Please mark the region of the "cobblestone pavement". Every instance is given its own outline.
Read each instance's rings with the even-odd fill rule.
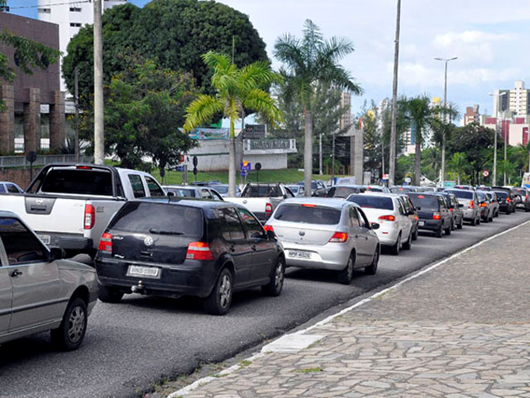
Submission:
[[[174,392],[171,397],[203,398],[304,397],[480,397],[530,397],[530,264],[526,248],[530,246],[530,223],[518,228],[451,259],[414,279],[407,281],[322,325],[310,329],[301,335],[322,337],[316,343],[295,352],[279,352],[265,353],[240,363],[237,370],[226,372],[199,383],[196,389]]]

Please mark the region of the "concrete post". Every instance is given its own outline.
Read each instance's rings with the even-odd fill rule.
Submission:
[[[55,91],[54,94],[55,103],[50,105],[50,151],[57,151],[61,149],[64,145],[66,136],[65,117],[65,99],[64,92],[59,91]]]
[[[10,154],[14,152],[15,116],[14,111],[14,89],[12,85],[0,85],[0,98],[3,102],[4,106],[4,111],[0,112],[0,153],[5,154]]]
[[[40,89],[36,88],[29,88],[29,103],[24,104],[24,113],[23,117],[24,131],[24,140],[25,152],[32,151],[37,151],[40,149],[41,127],[40,104]]]

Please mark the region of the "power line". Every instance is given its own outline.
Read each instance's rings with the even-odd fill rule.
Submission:
[[[57,3],[40,5],[41,8],[44,7],[46,8],[49,7],[64,5],[72,5],[82,3],[90,3],[93,1],[91,0],[73,0],[75,1],[70,1],[61,3]],[[22,6],[16,7],[9,6],[10,10],[21,9],[37,8],[39,7],[38,3],[37,5]]]

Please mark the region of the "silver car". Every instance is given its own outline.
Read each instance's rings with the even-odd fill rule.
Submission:
[[[95,305],[97,298],[97,285],[95,268],[74,261],[62,259],[63,249],[49,249],[25,223],[12,212],[0,211],[0,344],[32,334],[50,330],[52,341],[57,348],[64,350],[73,350],[78,348],[83,341],[87,326],[87,318]]]
[[[273,230],[284,248],[287,266],[338,271],[339,283],[348,284],[352,281],[354,268],[364,268],[367,273],[372,275],[376,273],[380,254],[380,242],[374,230],[380,226],[376,223],[370,223],[360,207],[354,203],[338,199],[312,198],[295,198],[282,201],[267,222],[265,229]]]
[[[474,190],[460,189],[447,189],[444,191],[452,193],[458,198],[458,202],[463,205],[462,209],[464,213],[464,220],[470,222],[472,226],[479,225],[481,220],[481,210],[477,194]]]

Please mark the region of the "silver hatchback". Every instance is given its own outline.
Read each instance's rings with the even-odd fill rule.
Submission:
[[[348,284],[352,281],[354,268],[364,268],[368,274],[376,274],[380,253],[380,242],[374,230],[380,226],[376,223],[370,223],[360,207],[354,203],[338,199],[310,198],[295,198],[282,201],[267,223],[265,229],[274,231],[284,248],[287,266],[316,269],[325,269],[338,271],[339,283]]]
[[[97,285],[95,268],[70,260],[61,259],[63,251],[59,249],[48,249],[31,229],[13,213],[0,210],[0,344],[32,334],[50,330],[52,342],[57,347],[63,350],[74,350],[82,343],[87,325],[87,318],[97,301]]]

